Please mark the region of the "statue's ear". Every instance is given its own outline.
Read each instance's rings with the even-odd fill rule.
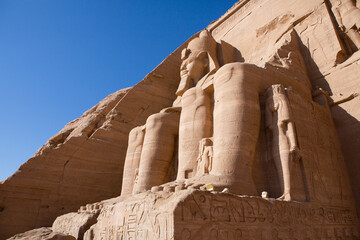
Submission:
[[[209,65],[209,60],[207,52],[202,52],[200,53],[199,53],[197,57],[201,60],[204,68],[207,68]]]

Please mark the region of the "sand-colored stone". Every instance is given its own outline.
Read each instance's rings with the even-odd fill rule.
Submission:
[[[294,189],[291,179],[291,171],[293,164],[300,160],[301,155],[297,141],[297,135],[289,101],[286,95],[286,91],[283,85],[277,84],[270,87],[266,90],[265,124],[268,150],[268,154],[273,157],[279,178],[282,192],[280,199],[283,199],[287,201],[292,200],[306,200],[305,196],[306,196],[305,192],[298,194],[299,196],[294,198],[294,194],[290,191]]]
[[[354,208],[348,206],[336,207],[325,204],[304,204],[300,202],[271,199],[265,199],[258,197],[241,196],[227,193],[204,191],[193,189],[185,189],[174,193],[160,192],[155,193],[147,192],[131,196],[125,201],[115,199],[104,203],[98,222],[87,231],[84,236],[84,240],[97,239],[223,239],[345,239],[358,239],[360,235],[358,219]]]
[[[70,213],[63,215],[57,218],[54,222],[52,226],[52,230],[55,232],[59,231],[65,234],[71,235],[77,239],[83,239],[84,234],[91,226],[97,222],[97,218],[99,214],[100,211],[94,212],[89,211],[91,212],[86,212]]]
[[[243,0],[234,5],[226,14],[186,42],[158,67],[167,77],[168,82],[149,82],[147,78],[127,92],[112,110],[114,118],[133,116],[135,120],[127,122],[126,131],[114,127],[118,121],[113,121],[105,134],[101,126],[98,131],[107,137],[116,129],[122,132],[122,151],[119,155],[123,175],[121,196],[79,208],[79,212],[58,217],[53,226],[57,231],[86,239],[294,239],[359,239],[359,183],[360,115],[358,106],[360,57],[357,42],[359,31],[359,4],[350,0],[287,0]],[[68,139],[66,129],[54,140],[65,139],[64,146],[82,132],[93,134],[91,128],[79,124],[78,131],[72,130]],[[134,106],[144,106],[151,98],[157,103],[145,114],[134,111]],[[100,160],[102,167],[108,160],[98,155],[90,157]],[[88,181],[83,190],[85,196],[93,185]],[[8,206],[19,208],[20,201],[9,202]],[[99,186],[102,191],[122,184]],[[84,223],[100,214],[93,225]],[[37,202],[29,199],[26,206],[37,206]],[[104,183],[102,179],[91,176],[91,181]],[[96,122],[98,118],[89,118],[88,123]],[[146,92],[145,87],[154,88],[153,92]],[[76,172],[73,165],[68,172]],[[164,77],[156,72],[155,77]],[[158,99],[160,92],[164,98]],[[114,192],[112,198],[120,194]]]
[[[42,227],[44,228],[40,228],[25,232],[25,233],[18,234],[8,239],[11,240],[75,240],[76,238],[72,236],[62,233],[55,232],[50,228]]]

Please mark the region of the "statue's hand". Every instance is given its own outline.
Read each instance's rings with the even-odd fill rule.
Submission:
[[[299,160],[300,160],[301,157],[300,150],[297,146],[294,146],[290,148],[290,153],[292,161],[295,162]]]

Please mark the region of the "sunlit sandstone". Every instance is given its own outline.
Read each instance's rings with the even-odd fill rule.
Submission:
[[[359,88],[359,1],[345,0],[291,0],[249,1],[240,1],[223,16],[183,44],[142,81],[131,89],[114,95],[52,138],[39,155],[44,158],[43,153],[51,157],[54,151],[66,154],[65,148],[70,146],[75,155],[79,146],[91,150],[93,140],[105,147],[64,162],[57,195],[51,195],[53,199],[62,198],[53,202],[31,195],[32,209],[42,209],[35,219],[49,219],[33,226],[27,221],[12,224],[6,219],[21,219],[18,211],[21,201],[14,190],[16,186],[22,186],[27,173],[17,174],[2,184],[0,190],[7,189],[15,192],[1,198],[0,226],[2,237],[36,227],[52,225],[52,229],[43,228],[15,236],[57,236],[61,239],[182,239],[360,239],[359,222],[359,183],[360,131]],[[84,198],[78,211],[60,216],[54,222],[49,220],[66,211],[48,212],[55,206],[81,202],[68,193],[76,191],[75,166],[94,174],[79,175],[78,179],[85,179],[81,189]],[[101,163],[96,165],[97,171],[114,172],[108,162],[114,161],[116,155],[123,174],[118,174],[116,184],[112,178],[105,184],[106,176],[98,176],[89,162],[81,159],[95,159]],[[104,186],[115,191],[112,195],[91,196],[85,188],[92,187],[100,193]],[[33,160],[21,169],[34,169],[37,163]],[[21,208],[30,216],[36,212]]]

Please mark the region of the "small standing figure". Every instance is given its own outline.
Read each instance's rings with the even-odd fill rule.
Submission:
[[[360,5],[354,0],[339,0],[332,8],[332,10],[335,16],[341,30],[346,33],[348,37],[349,37],[356,47],[358,49],[360,49],[360,35],[359,31],[360,27],[360,9],[356,6]]]
[[[287,201],[291,201],[291,194],[290,173],[293,162],[296,162],[300,157],[300,152],[297,145],[295,128],[291,112],[290,105],[283,86],[279,84],[275,84],[268,88],[266,92],[266,105],[265,114],[266,134],[268,142],[268,150],[274,160],[277,171],[280,178],[281,188],[283,195],[279,198]]]
[[[138,182],[139,174],[139,168],[136,168],[135,170],[133,182],[133,186],[136,186]],[[132,194],[135,194],[136,193],[133,188]]]
[[[197,160],[198,164],[197,169],[197,175],[200,176],[206,174],[207,174],[211,171],[212,167],[213,155],[213,143],[211,139],[209,138],[204,138],[200,140],[199,145],[199,154]]]

